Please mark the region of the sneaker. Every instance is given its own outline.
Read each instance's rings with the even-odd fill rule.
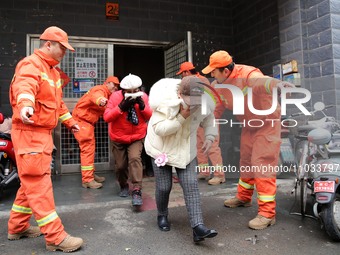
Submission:
[[[94,189],[98,189],[102,187],[103,186],[102,184],[97,182],[94,180],[90,181],[92,182],[82,183],[82,187],[87,188]]]
[[[63,252],[71,252],[75,251],[79,249],[83,243],[83,238],[73,237],[69,235],[58,245],[50,244],[46,244],[46,249],[49,251],[55,251],[59,250]]]
[[[249,222],[248,227],[255,230],[259,230],[267,228],[267,227],[275,224],[276,222],[276,221],[275,217],[271,218],[268,218],[258,214],[255,218],[250,221]]]
[[[128,184],[126,185],[125,186],[121,188],[119,195],[121,197],[128,197],[129,195],[129,186]]]
[[[140,189],[136,189],[132,191],[132,205],[135,206],[139,206],[143,204],[142,195],[142,193]]]
[[[23,237],[34,238],[39,236],[42,235],[42,234],[39,227],[37,226],[30,226],[29,228],[24,231],[23,231],[19,233],[12,234],[8,233],[8,240],[18,240]]]
[[[218,177],[214,177],[208,181],[208,184],[211,185],[218,185],[226,182],[225,178]]]
[[[246,207],[250,207],[251,205],[251,201],[247,201],[247,202],[239,200],[238,198],[234,197],[235,198],[228,199],[224,201],[224,206],[232,208],[241,207],[241,206]]]
[[[94,180],[99,183],[101,183],[105,181],[105,177],[101,177],[95,174],[94,175]]]

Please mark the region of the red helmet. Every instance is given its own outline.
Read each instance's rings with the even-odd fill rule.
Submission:
[[[4,117],[2,113],[0,113],[0,123],[1,125],[4,121]]]

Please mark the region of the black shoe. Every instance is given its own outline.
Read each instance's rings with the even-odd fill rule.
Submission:
[[[211,230],[206,227],[202,224],[200,225],[199,225],[194,228],[193,229],[193,239],[195,243],[197,243],[205,240],[203,239],[205,238],[210,238],[214,237],[218,234],[216,230]]]
[[[119,195],[121,197],[128,197],[129,195],[129,185],[127,184],[126,186],[122,187],[121,188]]]
[[[143,204],[142,197],[142,193],[140,189],[136,189],[132,191],[132,205],[135,206],[139,206]]]
[[[168,221],[167,216],[158,216],[157,218],[158,226],[161,231],[170,231],[170,225]]]

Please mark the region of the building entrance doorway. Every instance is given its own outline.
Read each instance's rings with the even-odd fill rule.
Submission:
[[[148,93],[152,85],[160,79],[165,77],[164,72],[164,49],[160,48],[141,47],[137,47],[121,45],[115,45],[114,48],[114,75],[118,77],[120,81],[122,78],[130,73],[134,74],[138,76],[142,79],[142,83],[146,93]]]

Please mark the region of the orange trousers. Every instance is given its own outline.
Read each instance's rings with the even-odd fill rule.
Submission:
[[[30,225],[30,220],[32,213],[45,238],[46,243],[59,245],[64,240],[67,235],[60,219],[55,210],[54,198],[51,177],[50,162],[51,164],[51,155],[53,148],[52,133],[46,130],[46,133],[31,131],[13,130],[11,135],[16,155],[17,167],[21,185],[17,192],[16,197],[11,210],[8,225],[8,232],[11,234],[19,233],[27,229]]]
[[[276,193],[276,174],[275,169],[278,165],[278,162],[281,142],[280,133],[281,126],[275,125],[274,127],[268,126],[253,130],[249,128],[245,127],[242,129],[240,154],[240,177],[238,185],[236,197],[240,200],[245,201],[251,201],[254,189],[255,187],[257,191],[258,214],[268,218],[274,217],[276,213],[275,211],[276,205],[275,197]]]
[[[94,174],[95,146],[95,135],[94,131],[95,129],[93,125],[87,122],[77,119],[76,119],[80,128],[80,132],[75,132],[74,135],[79,144],[80,150],[81,170],[82,178],[82,182],[85,183],[90,182],[95,179],[94,178]]]
[[[197,131],[197,155],[198,165],[200,169],[200,173],[207,176],[210,176],[209,165],[209,158],[211,163],[215,170],[213,174],[215,176],[224,178],[224,173],[222,170],[222,168],[218,168],[218,166],[222,167],[223,163],[223,160],[221,154],[221,150],[219,146],[219,134],[216,138],[207,154],[203,153],[202,147],[205,141],[205,137],[204,128],[200,127],[199,127]]]

